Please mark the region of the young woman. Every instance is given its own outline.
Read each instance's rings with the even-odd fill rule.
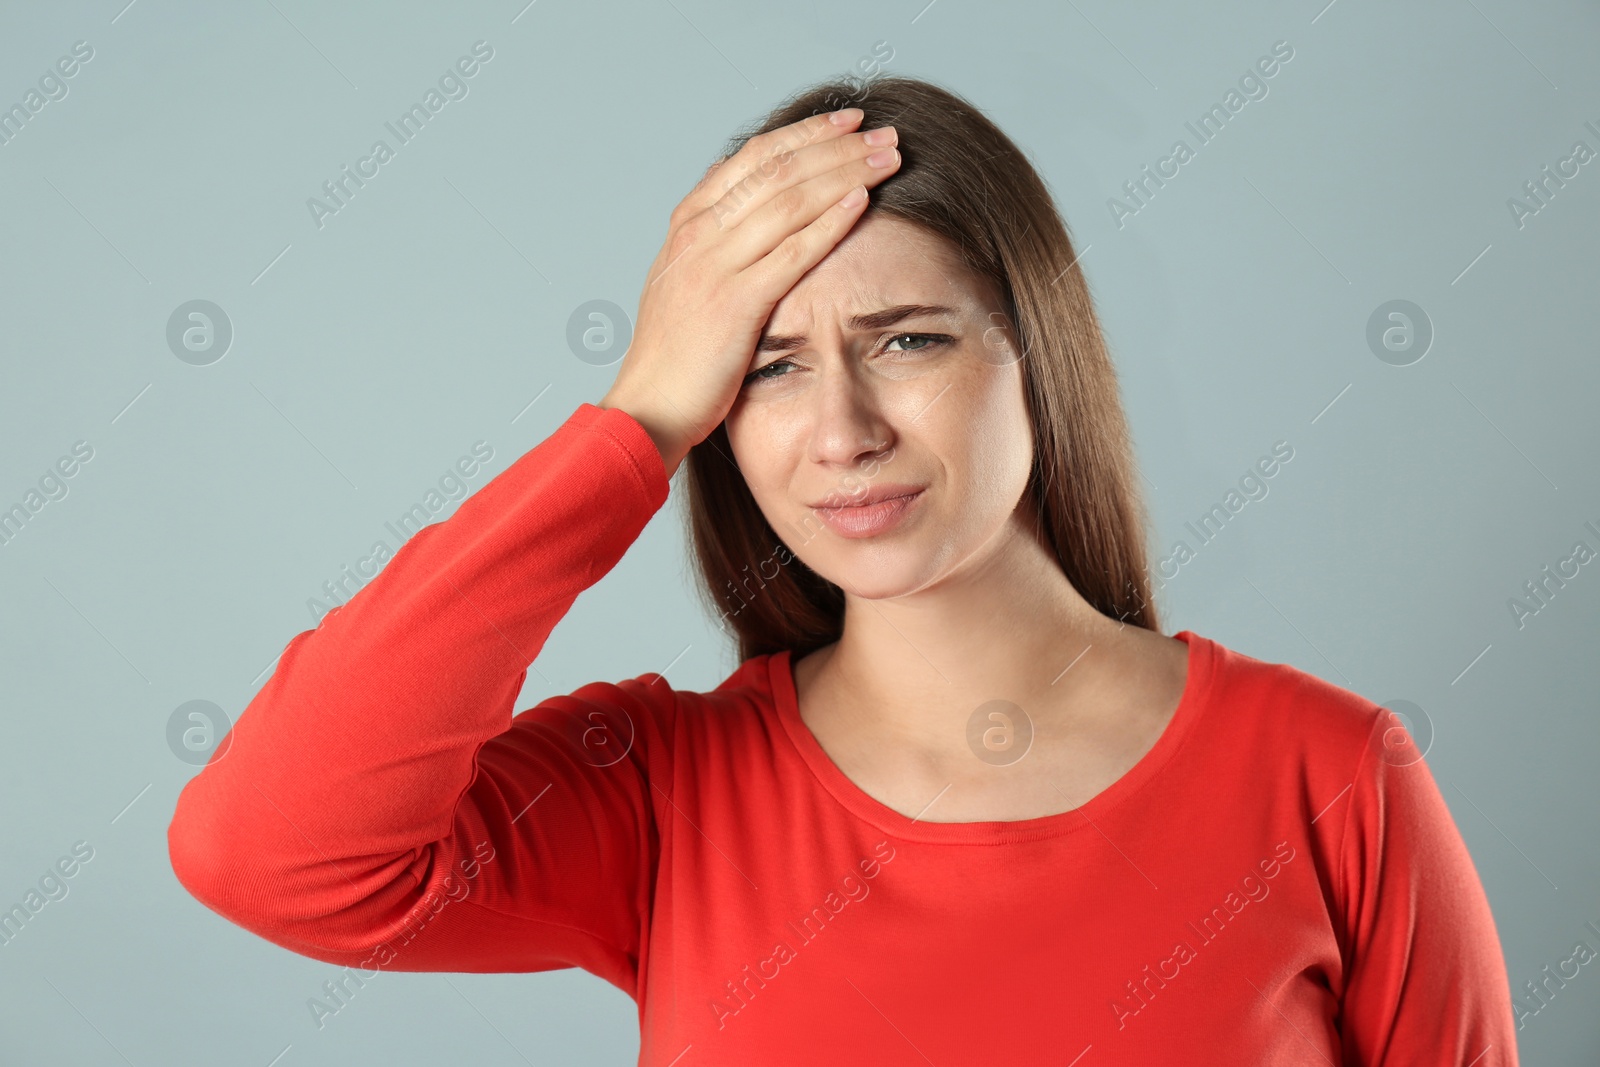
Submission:
[[[1420,752],[1384,708],[1311,675],[1234,651],[1191,631],[1161,635],[1145,566],[1143,519],[1114,373],[1070,241],[1045,186],[1018,148],[969,103],[928,82],[900,77],[825,84],[791,99],[712,168],[676,209],[643,291],[634,340],[610,390],[401,549],[374,580],[290,644],[222,748],[182,793],[168,835],[173,866],[186,888],[217,913],[294,952],[347,967],[312,1011],[333,1012],[379,970],[530,971],[581,966],[637,999],[643,1064],[1313,1064],[1484,1067],[1517,1063],[1507,976],[1485,891]],[[675,690],[660,673],[588,685],[512,714],[528,668],[576,597],[610,570],[669,496],[669,479],[686,459],[689,524],[706,592],[737,638],[742,663],[711,692]]]

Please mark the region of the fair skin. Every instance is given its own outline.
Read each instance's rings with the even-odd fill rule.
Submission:
[[[899,166],[871,167],[855,114],[842,128],[821,116],[757,139],[712,171],[679,207],[641,303],[635,342],[601,407],[619,407],[637,419],[656,442],[670,475],[693,444],[724,418],[735,459],[765,517],[799,559],[846,592],[844,636],[793,664],[801,717],[832,761],[865,793],[902,814],[929,822],[1010,821],[1076,809],[1133,767],[1166,728],[1183,690],[1188,650],[1182,642],[1108,618],[1089,606],[1068,581],[1035,528],[1024,494],[1033,448],[1020,363],[993,284],[965,269],[948,243],[914,225],[838,203],[854,185],[875,185]],[[916,486],[923,491],[898,524],[880,535],[846,538],[819,519],[818,502],[847,502],[871,484]],[[1033,746],[1015,763],[980,760],[968,743],[973,711],[998,698],[1020,706],[1033,724]],[[864,325],[852,317],[911,305],[947,307]]]

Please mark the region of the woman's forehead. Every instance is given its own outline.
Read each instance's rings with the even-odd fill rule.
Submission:
[[[826,322],[845,323],[849,318],[907,304],[948,306],[965,315],[982,314],[989,294],[988,282],[967,268],[949,242],[916,225],[893,219],[875,219],[857,226],[846,238],[804,276],[779,300],[769,321],[779,333],[801,331],[819,316]]]

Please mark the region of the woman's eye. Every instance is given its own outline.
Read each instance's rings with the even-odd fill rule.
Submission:
[[[902,347],[897,350],[909,352],[926,350],[947,343],[950,339],[942,335],[908,333],[895,336],[890,341],[891,345],[909,340],[920,342],[911,347]]]
[[[922,352],[950,344],[953,339],[947,335],[907,333],[893,336],[889,340],[889,345],[902,345],[898,348],[885,347],[884,351],[911,353]],[[786,376],[796,365],[786,359],[780,359],[761,367],[745,376],[742,386]]]
[[[749,374],[744,378],[744,383],[748,384],[754,381],[761,381],[783,376],[780,372],[767,373],[778,367],[790,367],[794,365],[785,360],[779,360],[768,364]]]

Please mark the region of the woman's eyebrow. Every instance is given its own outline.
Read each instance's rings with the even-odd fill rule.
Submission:
[[[954,317],[959,313],[954,309],[943,305],[903,304],[851,316],[845,324],[849,330],[859,332],[881,329],[911,317],[942,316]],[[758,343],[756,352],[770,352],[789,351],[803,346],[806,341],[805,335],[764,335]]]

